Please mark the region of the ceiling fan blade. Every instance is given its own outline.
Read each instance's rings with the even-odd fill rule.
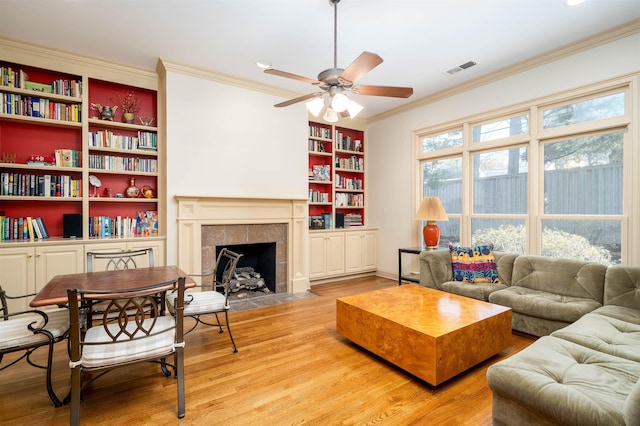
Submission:
[[[371,52],[365,51],[357,58],[341,73],[340,78],[349,81],[353,83],[368,72],[383,62],[383,59],[378,55]]]
[[[325,92],[315,92],[292,99],[282,102],[273,106],[278,107],[284,107],[289,106],[293,104],[309,100],[317,97],[322,95]]]
[[[265,73],[296,80],[312,84],[321,84],[318,80],[298,75],[274,69],[267,69],[263,71],[266,72]]]
[[[410,97],[413,93],[413,88],[407,87],[384,86],[362,85],[356,87],[352,89],[353,92],[360,95],[371,96],[380,96],[389,97],[406,98]]]

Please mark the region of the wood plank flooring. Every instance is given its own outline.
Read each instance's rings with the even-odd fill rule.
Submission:
[[[233,354],[228,336],[211,327],[199,327],[186,337],[185,360],[186,418],[176,418],[176,388],[174,379],[161,377],[158,365],[143,364],[115,370],[94,382],[86,392],[81,407],[81,423],[89,425],[153,424],[158,425],[420,425],[491,425],[491,394],[484,376],[488,366],[528,346],[533,339],[513,333],[511,346],[503,352],[437,387],[433,387],[354,345],[335,332],[335,298],[343,296],[397,285],[396,281],[372,277],[314,286],[311,291],[319,297],[231,313],[232,331],[240,352]],[[44,384],[44,372],[22,362],[0,373],[0,425],[63,425],[69,423],[69,406],[54,408],[47,396]],[[67,394],[69,379],[65,345],[57,344],[54,365],[54,386],[59,394]],[[35,359],[45,359],[43,350]],[[6,356],[3,365],[11,360]]]

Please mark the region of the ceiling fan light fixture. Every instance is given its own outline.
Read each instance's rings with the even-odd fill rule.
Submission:
[[[306,103],[307,108],[310,113],[314,116],[318,116],[322,110],[324,106],[324,101],[322,97],[317,97],[307,102]]]
[[[346,111],[349,105],[350,101],[348,97],[342,93],[338,93],[333,96],[331,103],[331,108],[338,113]]]
[[[361,105],[352,100],[351,100],[347,109],[348,112],[351,119],[355,118],[363,109],[364,107]]]
[[[338,121],[339,118],[337,112],[335,111],[330,107],[328,107],[325,112],[323,116],[324,120],[330,123],[334,123]]]

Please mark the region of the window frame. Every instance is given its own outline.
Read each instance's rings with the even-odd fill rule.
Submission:
[[[575,220],[577,215],[544,214],[544,166],[543,145],[554,141],[618,131],[623,132],[623,206],[621,215],[580,215],[580,219],[591,221],[611,221],[620,223],[621,264],[640,264],[640,242],[636,242],[631,236],[640,232],[640,170],[632,164],[640,164],[640,143],[637,131],[640,121],[637,81],[640,73],[614,79],[528,101],[521,104],[482,113],[438,126],[420,129],[413,132],[416,174],[413,205],[416,212],[422,197],[422,172],[423,162],[462,156],[462,210],[460,214],[449,214],[460,221],[460,242],[464,245],[471,245],[472,219],[509,219],[524,220],[526,231],[526,254],[540,254],[542,249],[542,232],[544,220]],[[528,206],[526,214],[478,214],[473,212],[473,156],[478,153],[513,148],[519,146],[528,146]],[[542,115],[544,110],[613,94],[624,92],[624,115],[543,129]],[[485,141],[473,142],[473,127],[524,115],[529,117],[528,133]],[[424,138],[462,129],[463,146],[422,153],[421,144]],[[420,221],[415,221],[413,240],[420,246]],[[635,217],[630,213],[636,211]]]

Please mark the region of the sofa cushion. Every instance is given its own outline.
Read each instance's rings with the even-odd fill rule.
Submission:
[[[627,425],[640,425],[640,378],[634,386],[628,396],[623,406],[623,417]]]
[[[605,305],[593,311],[593,314],[603,315],[623,321],[638,325],[640,325],[640,310],[633,309],[615,305]]]
[[[546,292],[525,287],[511,286],[505,289],[494,292],[489,296],[489,302],[511,307],[514,312],[534,317],[567,322],[574,322],[584,315],[601,306],[600,303],[594,300],[577,297],[565,296],[561,294]]]
[[[472,283],[464,281],[449,281],[442,283],[441,290],[451,293],[484,301],[488,301],[490,294],[496,291],[507,288],[507,286],[503,284],[485,283]]]
[[[512,278],[512,285],[555,294],[583,299],[592,299],[601,305],[603,301],[604,289],[604,279],[607,267],[601,264],[565,259],[561,259],[538,256],[524,255],[516,258],[514,262],[514,268]]]
[[[604,299],[602,304],[609,305],[617,305],[640,310],[640,267],[630,267],[618,265],[614,265],[607,268],[605,279]]]
[[[451,256],[453,279],[455,281],[462,281],[478,283],[493,283],[500,284],[501,282],[496,269],[495,258],[493,251],[493,244],[483,245],[468,247],[455,246],[450,244],[449,249]]]
[[[551,336],[558,337],[598,351],[621,357],[638,362],[640,362],[640,324],[634,324],[614,318],[596,313],[597,310],[584,316],[575,322],[563,328],[552,333]],[[638,314],[640,317],[640,310]]]
[[[640,376],[640,363],[603,353],[552,336],[544,336],[520,352],[489,367],[487,374],[487,381],[492,391],[509,398],[517,403],[541,414],[557,424],[584,425],[624,425],[623,408],[627,398]],[[635,407],[629,410],[632,414]]]

